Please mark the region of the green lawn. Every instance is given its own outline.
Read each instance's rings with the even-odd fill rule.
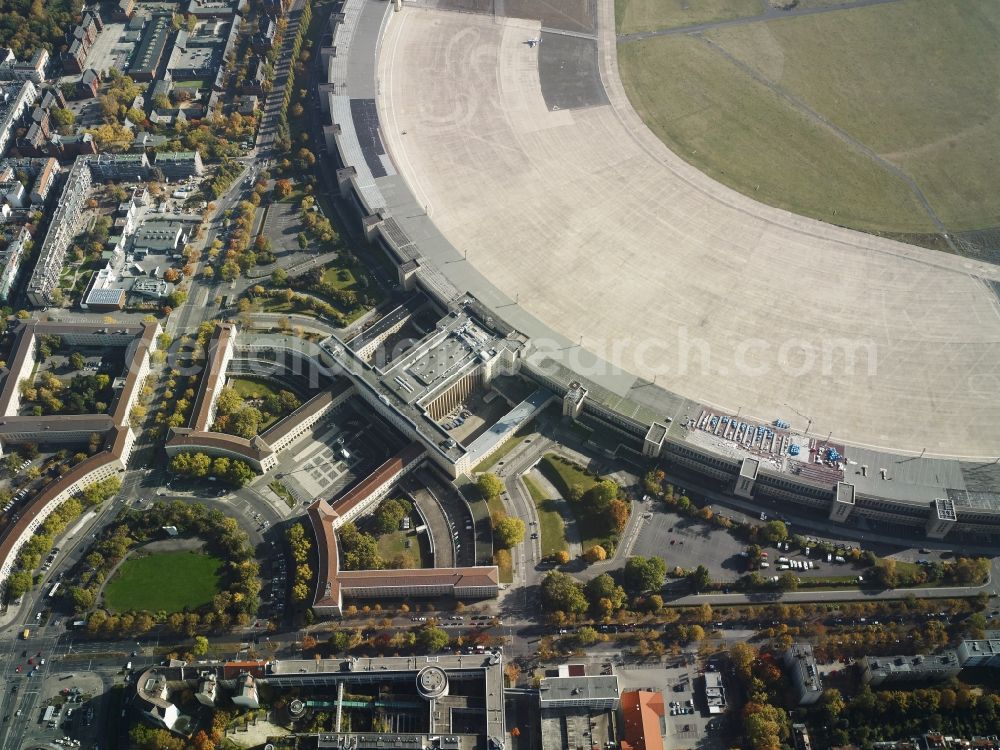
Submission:
[[[357,280],[352,272],[350,268],[340,268],[332,267],[325,270],[322,277],[323,282],[330,284],[339,290],[354,290],[357,285]]]
[[[538,464],[539,470],[552,482],[561,495],[568,497],[572,487],[579,485],[582,492],[585,493],[598,483],[598,478],[584,473],[580,468],[564,461],[557,455],[553,453],[547,453]]]
[[[245,399],[263,399],[270,395],[277,395],[280,390],[268,382],[241,378],[228,378],[226,382],[227,386],[231,387]]]
[[[578,486],[584,494],[598,483],[599,478],[587,474],[577,466],[564,462],[555,454],[549,453],[542,458],[538,465],[539,470],[554,486],[564,498],[568,498],[572,487]],[[604,546],[611,531],[603,521],[590,516],[577,513],[574,504],[567,500],[569,510],[576,518],[582,545],[585,550],[596,544]]]
[[[651,129],[680,156],[718,180],[761,201],[833,223],[878,233],[915,235],[909,239],[932,245],[935,227],[909,185],[891,168],[898,168],[914,180],[946,227],[954,232],[1000,226],[1000,206],[994,198],[1000,185],[1000,98],[995,95],[996,70],[1000,69],[1000,45],[995,45],[995,29],[1000,27],[1000,4],[987,0],[947,3],[930,0],[900,0],[896,3],[714,28],[697,36],[675,35],[619,44],[622,80],[633,106]],[[708,0],[694,4],[676,0],[618,0],[623,30],[688,24],[754,14],[752,0]],[[884,162],[872,158],[838,131],[877,154]],[[828,4],[825,0],[808,0],[809,7]]]
[[[615,6],[616,16],[616,25],[619,33],[629,33],[679,27],[758,15],[764,11],[766,0],[698,0],[694,3],[690,0],[616,0]]]
[[[534,481],[525,475],[523,480],[536,506],[539,520],[539,529],[542,552],[545,557],[569,549],[565,536],[565,529],[563,520],[555,506],[560,500],[549,498]]]
[[[387,563],[391,563],[398,558],[404,561],[403,567],[416,569],[431,567],[429,552],[426,543],[426,536],[415,534],[412,529],[408,531],[399,530],[378,536],[377,541],[379,553]]]
[[[615,0],[616,28],[620,34],[684,27],[758,16],[765,12],[768,0]],[[823,7],[842,3],[846,0],[798,0],[795,9]]]
[[[204,554],[187,551],[160,553],[128,559],[121,567],[113,580],[106,587],[104,595],[108,608],[115,611],[141,610],[175,612],[189,608],[194,609],[210,602],[220,590],[220,569],[223,563],[217,558]]]
[[[487,500],[488,511],[491,517],[496,514],[506,515],[507,511],[503,503],[502,498],[499,496],[492,497]]]

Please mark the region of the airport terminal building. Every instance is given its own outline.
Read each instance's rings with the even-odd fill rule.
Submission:
[[[533,345],[531,335],[516,331],[504,316],[525,316],[515,304],[484,281],[473,295],[458,288],[450,278],[462,264],[462,255],[448,244],[396,170],[380,135],[376,62],[378,43],[398,6],[361,0],[346,0],[340,13],[331,16],[331,42],[320,50],[328,80],[318,87],[330,168],[344,200],[356,209],[362,231],[394,261],[401,287],[427,297],[444,309],[475,309],[474,319],[488,321],[490,330],[504,332],[501,346],[479,362],[468,361],[471,380],[493,368],[521,375],[563,402],[563,414],[599,428],[604,448],[634,459],[637,464],[659,463],[670,469],[714,480],[721,489],[741,497],[786,503],[841,524],[936,540],[962,538],[987,542],[1000,540],[1000,463],[899,454],[839,442],[806,429],[792,429],[780,413],[765,421],[748,419],[687,399],[640,378],[589,377]],[[414,383],[407,374],[367,364],[365,350],[332,339],[323,343],[326,359],[362,373],[355,381],[359,394],[389,420],[426,444],[430,456],[454,477],[468,472],[475,464],[462,453],[464,447],[449,444],[412,415],[414,407],[426,409],[437,395],[429,383]],[[430,259],[445,257],[449,251],[458,260],[446,267]],[[454,335],[461,321],[439,332],[439,340]]]

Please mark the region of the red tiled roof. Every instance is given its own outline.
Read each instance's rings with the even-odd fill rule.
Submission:
[[[625,724],[624,731],[625,738],[621,743],[623,750],[663,750],[660,717],[666,715],[662,693],[640,690],[623,692],[621,696],[621,707]]]
[[[413,442],[396,455],[390,458],[348,492],[332,503],[333,510],[340,515],[344,515],[349,511],[369,497],[371,493],[415,460],[423,455],[424,449],[419,443]]]
[[[401,569],[393,569],[362,571],[343,571],[339,575],[341,589],[361,588],[372,586],[379,586],[387,589],[432,585],[448,585],[456,588],[494,586],[499,585],[498,568],[494,566],[465,568]]]
[[[342,497],[332,502],[319,499],[309,507],[308,513],[317,543],[318,563],[317,583],[313,606],[339,606],[342,590],[365,588],[373,586],[384,588],[387,596],[392,596],[394,590],[423,586],[449,586],[454,588],[495,587],[499,586],[499,575],[497,566],[457,568],[365,570],[361,571],[340,571],[338,546],[334,523],[336,519],[365,500],[379,487],[423,454],[423,448],[414,442],[388,460]]]
[[[337,515],[325,500],[319,499],[307,509],[317,543],[318,564],[316,593],[314,599],[314,606],[338,606],[340,602],[340,586],[338,578],[339,568],[339,556],[336,535],[333,526],[333,522]]]
[[[345,379],[338,378],[335,383],[321,391],[303,404],[297,409],[277,422],[262,433],[261,436],[270,443],[275,443],[289,433],[303,421],[328,405],[345,390],[351,386],[350,382]]]
[[[223,359],[231,338],[235,333],[235,325],[227,323],[218,325],[209,341],[207,349],[206,372],[201,381],[192,413],[192,418],[190,425],[193,429],[205,431],[209,428],[210,411],[209,407],[214,391],[223,387],[225,373],[221,372]]]
[[[157,327],[157,323],[145,323],[141,336],[138,341],[138,345],[130,349],[131,357],[127,363],[126,378],[124,386],[119,393],[111,415],[117,424],[124,424],[128,422],[129,416],[126,409],[133,390],[141,385],[137,381],[138,376],[143,360],[155,345],[155,339]]]
[[[237,436],[222,433],[193,430],[186,428],[174,428],[172,432],[172,436],[167,443],[167,447],[212,447],[232,451],[255,461],[259,462],[271,454],[271,450],[262,437],[258,436],[250,440]]]
[[[45,486],[34,498],[29,506],[23,509],[21,516],[14,524],[8,527],[0,543],[0,562],[6,560],[20,536],[26,530],[43,507],[51,500],[91,471],[112,460],[118,459],[122,456],[129,426],[113,427],[110,440],[106,442],[104,450],[82,461],[65,474]]]

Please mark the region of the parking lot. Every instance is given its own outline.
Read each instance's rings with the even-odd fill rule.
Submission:
[[[636,512],[640,513],[640,526],[636,540],[631,551],[634,555],[664,557],[669,570],[676,565],[689,570],[703,564],[709,571],[714,580],[734,580],[745,572],[745,562],[740,553],[746,546],[725,530],[713,527],[699,520],[687,518],[670,511],[660,502],[636,504]]]
[[[288,594],[287,564],[284,556],[276,543],[270,542],[272,554],[261,563],[261,605],[257,613],[260,618],[280,618],[284,615],[286,602]]]
[[[666,714],[661,721],[665,747],[675,748],[722,748],[727,746],[722,717],[708,713],[704,698],[704,681],[693,658],[688,665],[684,657],[680,657],[674,666],[650,665],[640,668],[618,668],[614,671],[618,676],[621,690],[647,689],[662,692]]]
[[[470,396],[467,403],[457,406],[448,414],[438,421],[445,429],[449,431],[452,437],[463,444],[469,444],[507,413],[510,409],[506,401],[492,390],[474,394]],[[484,400],[489,397],[489,401]]]
[[[18,711],[7,719],[14,728],[20,728],[20,740],[39,745],[69,748],[90,746],[99,739],[99,726],[106,711],[108,699],[103,681],[97,673],[83,671],[78,673],[72,672],[48,673],[35,679],[37,683],[26,681],[21,685],[23,696]]]

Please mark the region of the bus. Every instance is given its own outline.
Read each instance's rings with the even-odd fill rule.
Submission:
[[[49,597],[53,597],[57,592],[60,587],[61,583],[56,581],[52,586],[47,595]]]

